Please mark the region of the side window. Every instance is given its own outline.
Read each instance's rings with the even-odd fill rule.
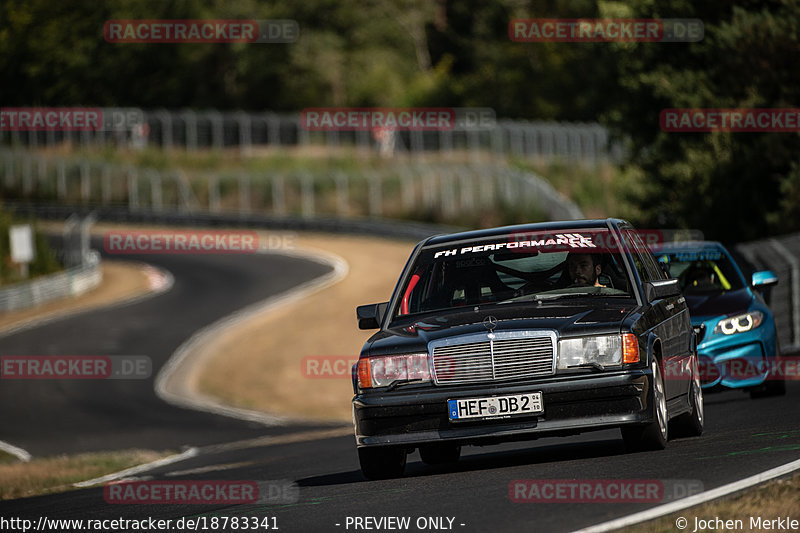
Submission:
[[[656,262],[652,254],[636,233],[632,230],[623,230],[624,239],[632,254],[635,266],[642,281],[655,281],[665,279],[663,272]]]
[[[651,251],[646,248],[644,252],[645,262],[646,265],[649,265],[648,269],[652,274],[652,280],[661,280],[668,279],[667,275],[661,267]]]

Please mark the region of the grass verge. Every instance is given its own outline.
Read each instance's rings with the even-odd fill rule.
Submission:
[[[141,464],[151,462],[169,455],[173,452],[161,452],[134,449],[110,452],[100,452],[37,458],[27,462],[8,461],[0,455],[0,500],[6,500],[67,491],[73,489],[73,483],[99,477]]]
[[[711,527],[700,528],[696,531],[719,531],[728,530],[749,532],[780,530],[776,527],[764,527],[764,520],[771,520],[788,517],[792,519],[800,520],[798,513],[800,498],[800,474],[795,474],[792,478],[773,480],[763,485],[744,492],[683,510],[654,520],[626,528],[626,531],[634,533],[674,533],[681,530],[675,524],[681,518],[687,519],[687,525],[684,531],[695,531],[695,520],[711,520]],[[741,524],[734,522],[734,526],[726,525],[720,528],[714,521],[716,517],[722,520],[741,520]],[[761,524],[751,522],[751,518],[762,518]]]
[[[403,266],[413,247],[413,242],[392,240],[383,238],[330,235],[298,234],[296,245],[303,250],[321,250],[333,253],[345,259],[350,271],[342,281],[301,301],[293,303],[229,329],[204,348],[211,351],[208,365],[201,370],[194,388],[204,394],[209,394],[237,407],[260,410],[279,415],[350,422],[351,418],[350,402],[352,395],[349,365],[357,359],[363,344],[372,332],[357,329],[355,310],[356,305],[388,300]],[[320,370],[326,362],[341,360],[338,368],[344,372],[315,372],[307,366],[309,358],[316,361]]]

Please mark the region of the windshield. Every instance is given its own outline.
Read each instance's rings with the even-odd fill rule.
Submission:
[[[669,271],[671,276],[678,279],[682,290],[687,294],[698,293],[717,292],[742,289],[745,285],[729,257],[721,249],[698,249],[661,253],[657,257],[659,262],[665,265]]]
[[[497,236],[479,242],[459,243],[423,249],[412,268],[412,274],[404,287],[396,316],[445,310],[468,306],[554,301],[576,298],[631,297],[629,281],[621,256],[610,247],[596,245],[600,242],[610,242],[611,232],[594,230],[587,232],[551,235]]]

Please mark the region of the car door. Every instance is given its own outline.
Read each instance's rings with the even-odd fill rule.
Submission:
[[[666,395],[668,400],[688,393],[691,356],[691,327],[689,314],[683,297],[679,295],[661,299],[654,302],[648,312],[654,320],[653,331],[661,342]],[[642,282],[657,281],[668,279],[651,252],[634,229],[626,229],[621,232],[632,254],[634,264]]]

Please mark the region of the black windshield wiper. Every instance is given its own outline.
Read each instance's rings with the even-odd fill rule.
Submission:
[[[581,297],[594,295],[599,294],[596,292],[581,292],[577,293],[569,293],[547,294],[534,294],[534,300],[538,302],[541,301],[551,300],[564,298],[575,297]]]

